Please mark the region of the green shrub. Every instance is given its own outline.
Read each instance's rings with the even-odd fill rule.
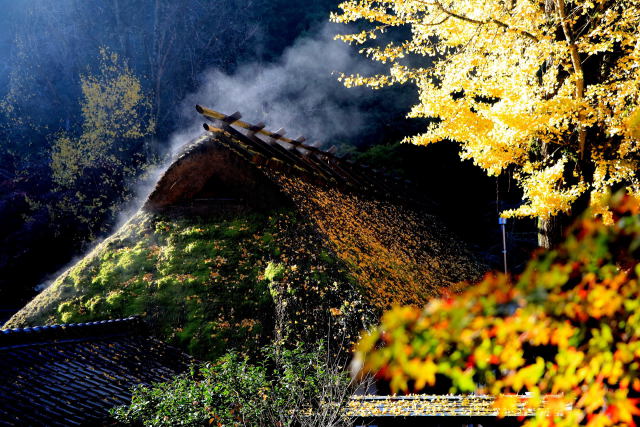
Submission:
[[[192,367],[190,371],[169,382],[135,387],[131,404],[112,410],[112,414],[118,422],[156,426],[174,425],[259,426],[317,425],[322,426],[341,425],[346,422],[340,415],[350,393],[350,381],[348,375],[336,366],[326,367],[327,358],[321,342],[314,351],[306,351],[299,345],[292,349],[269,346],[262,350],[262,362],[250,363],[247,358],[233,352],[227,354],[215,362]]]

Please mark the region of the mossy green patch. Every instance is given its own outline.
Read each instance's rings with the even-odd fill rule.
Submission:
[[[52,285],[53,290],[71,288],[74,292],[58,293],[49,310],[38,313],[39,318],[46,317],[48,323],[82,322],[135,315],[144,315],[157,335],[203,359],[212,359],[233,348],[251,351],[271,340],[275,325],[274,305],[287,299],[287,309],[297,311],[286,318],[289,325],[299,325],[300,334],[309,334],[309,324],[317,320],[322,335],[327,324],[329,308],[339,305],[351,288],[351,283],[340,269],[327,269],[326,264],[337,264],[328,248],[320,247],[320,240],[311,226],[302,224],[291,211],[282,210],[261,214],[249,214],[232,218],[213,218],[161,217],[143,213],[138,214],[117,233],[99,246]],[[342,296],[328,290],[337,279],[348,288]],[[273,294],[272,283],[283,284],[284,294]]]
[[[264,277],[270,282],[276,281],[282,278],[285,271],[286,266],[279,263],[269,262],[265,270]]]

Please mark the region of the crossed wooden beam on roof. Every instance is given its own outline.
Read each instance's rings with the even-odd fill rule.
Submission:
[[[216,123],[221,123],[222,128],[207,123],[203,124],[204,129],[211,132],[228,131],[247,143],[254,149],[269,157],[285,159],[295,165],[327,180],[374,191],[377,189],[390,194],[391,190],[384,182],[364,165],[349,165],[335,156],[335,146],[326,151],[319,149],[315,146],[304,144],[305,138],[301,137],[296,139],[286,138],[284,128],[274,132],[265,129],[265,123],[253,124],[240,120],[242,116],[239,112],[229,115],[224,114],[197,104],[195,109],[207,119]],[[271,144],[266,143],[256,136],[265,136],[275,142]],[[248,131],[247,135],[241,133],[233,128],[240,128]],[[292,149],[287,149],[277,142],[282,142],[289,145]],[[382,179],[386,181],[387,176]]]
[[[325,151],[312,145],[304,144],[307,138],[301,137],[293,139],[284,136],[286,130],[280,129],[274,132],[267,130],[264,123],[252,124],[241,120],[242,116],[239,112],[227,115],[200,105],[196,105],[197,112],[207,119],[219,125],[215,126],[208,123],[203,124],[204,129],[210,132],[217,132],[228,131],[248,143],[255,150],[269,157],[273,152],[277,152],[276,157],[284,158],[304,169],[312,169],[314,173],[331,181],[341,182],[351,186],[356,186],[362,189],[379,190],[387,194],[391,194],[395,192],[389,184],[409,185],[411,181],[403,181],[398,177],[385,171],[373,169],[366,165],[338,158],[335,154],[337,150],[335,146]],[[279,144],[267,144],[258,137],[258,135],[267,137],[274,142],[282,142],[290,145],[293,151],[307,153],[301,156],[295,155],[283,146]],[[248,131],[247,136],[232,128],[240,128]]]
[[[276,140],[282,141],[305,149],[311,151],[324,154],[333,154],[334,146],[328,151],[324,151],[310,145],[302,144],[307,140],[302,135],[296,139],[291,139],[284,136],[286,130],[280,129],[274,132],[264,129],[266,125],[262,122],[255,125],[239,120],[242,116],[238,111],[231,115],[226,115],[196,104],[196,110],[201,114],[207,118],[219,120],[250,131],[254,133],[263,135]],[[216,128],[206,123],[202,126],[208,131],[214,131]]]

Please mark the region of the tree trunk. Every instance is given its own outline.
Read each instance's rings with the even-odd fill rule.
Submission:
[[[547,219],[538,218],[538,245],[543,248],[550,249],[560,242],[563,236],[565,225],[565,220],[566,216],[562,214],[558,214]]]
[[[538,218],[537,228],[538,230],[538,246],[544,248],[549,249],[551,248],[560,242],[563,236],[564,226],[567,221],[567,217],[564,213],[559,213],[546,219]],[[550,144],[546,143],[541,143],[540,158],[543,162],[548,162],[553,161],[553,156]]]
[[[586,85],[583,67],[583,62],[577,45],[572,22],[567,14],[565,0],[546,0],[545,9],[549,15],[553,10],[557,15],[559,24],[569,49],[575,83],[575,98],[580,101],[584,99],[584,94]],[[565,230],[590,204],[590,191],[586,191],[577,198],[568,213],[560,213],[547,219],[538,218],[538,246],[549,249],[553,247],[563,239]],[[577,152],[578,156],[575,166],[578,174],[585,183],[592,184],[595,166],[591,158],[590,147],[588,135],[594,132],[579,122],[577,126]],[[551,157],[549,144],[542,144],[541,157],[545,161]],[[567,181],[572,182],[572,175],[565,176]]]

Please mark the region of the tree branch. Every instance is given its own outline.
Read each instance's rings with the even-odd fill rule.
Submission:
[[[558,13],[561,20],[562,29],[569,46],[572,64],[576,78],[576,97],[579,101],[584,98],[584,88],[585,84],[584,79],[584,75],[578,49],[571,29],[567,21],[566,9],[564,0],[555,0]],[[584,160],[586,148],[586,130],[583,125],[580,124],[578,128],[578,151],[580,160]]]
[[[434,0],[433,3],[422,0],[415,0],[421,3],[429,5],[434,5],[443,12],[447,15],[463,21],[475,24],[480,25],[491,23],[495,24],[509,31],[517,33],[522,35],[534,41],[539,41],[537,37],[531,33],[525,30],[514,28],[507,24],[501,21],[494,18],[490,18],[485,20],[479,20],[468,17],[457,13],[447,9],[439,0]]]

